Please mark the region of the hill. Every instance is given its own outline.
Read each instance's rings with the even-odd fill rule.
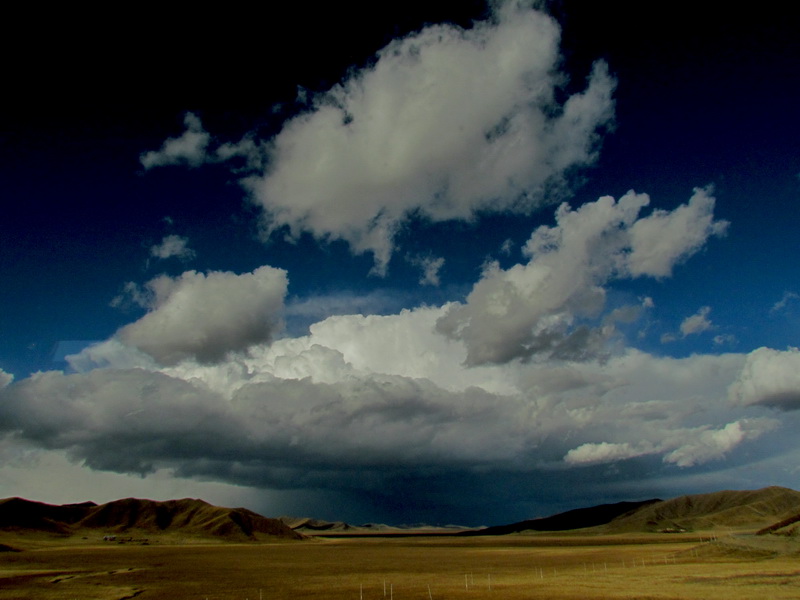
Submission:
[[[279,520],[265,517],[243,508],[224,508],[211,505],[201,500],[192,499],[172,500],[163,502],[131,498],[119,500],[100,505],[89,503],[65,505],[51,505],[18,498],[0,499],[0,531],[30,532],[34,531],[68,536],[101,531],[105,535],[120,534],[137,535],[167,534],[197,538],[211,538],[219,540],[240,541],[281,538],[286,539],[303,539],[303,535],[294,531]]]
[[[295,531],[310,535],[318,535],[327,532],[343,532],[352,530],[355,528],[346,522],[338,521],[333,522],[305,517],[298,517],[284,516],[279,518],[283,523]]]
[[[294,530],[307,536],[338,537],[379,537],[388,536],[392,537],[401,536],[445,535],[463,532],[471,528],[456,525],[434,526],[425,524],[403,525],[389,525],[381,523],[366,523],[359,525],[354,525],[341,521],[328,521],[304,517],[283,516],[279,519]]]
[[[800,512],[800,492],[785,488],[773,486],[758,490],[738,491],[730,490],[704,494],[682,496],[644,506],[630,514],[619,517],[606,525],[605,529],[610,532],[648,531],[657,532],[676,532],[696,530],[728,529],[733,530],[758,530],[790,518]]]
[[[479,530],[463,532],[462,535],[502,535],[527,531],[563,531],[593,527],[611,522],[615,518],[634,512],[643,507],[662,500],[653,499],[637,502],[621,502],[613,504],[605,504],[591,507],[576,509],[546,517],[522,521],[506,525],[487,527]]]
[[[654,499],[637,502],[623,502],[576,509],[546,517],[462,532],[461,535],[501,535],[525,532],[562,532],[580,529],[587,533],[605,534],[647,532],[677,533],[696,530],[752,530],[761,534],[772,533],[793,536],[800,535],[800,492],[785,488],[774,486],[758,490],[740,491],[721,491],[712,493],[682,496],[667,500]]]

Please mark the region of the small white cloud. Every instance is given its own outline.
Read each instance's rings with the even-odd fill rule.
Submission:
[[[600,443],[587,443],[571,450],[565,455],[564,460],[566,463],[575,465],[582,464],[592,464],[612,462],[637,457],[650,452],[653,450],[637,449],[628,442],[620,443],[612,443],[602,442]]]
[[[730,224],[726,221],[713,219],[714,199],[711,195],[711,187],[695,189],[689,203],[671,211],[655,211],[649,218],[638,221],[632,228],[631,254],[628,259],[630,272],[634,276],[646,275],[658,277],[669,277],[674,267],[699,250],[709,237],[723,235]]]
[[[422,269],[422,275],[419,280],[420,285],[427,285],[438,286],[440,283],[439,273],[445,262],[443,257],[422,256],[424,257],[409,257],[408,261],[412,264]]]
[[[164,142],[160,150],[143,153],[140,157],[140,162],[146,170],[157,166],[176,165],[186,165],[192,167],[198,167],[208,160],[206,152],[212,137],[204,130],[199,117],[192,113],[187,113],[184,118],[186,129],[180,137],[170,138]]]
[[[184,260],[189,260],[195,257],[195,251],[188,247],[188,238],[175,235],[169,235],[164,237],[161,243],[151,247],[150,251],[150,255],[155,258],[162,259],[166,259],[174,257]]]
[[[708,319],[711,309],[709,306],[704,306],[699,309],[697,313],[683,320],[680,326],[681,333],[684,338],[690,335],[698,334],[713,328],[712,322]]]

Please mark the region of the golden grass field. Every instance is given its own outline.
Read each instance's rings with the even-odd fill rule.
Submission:
[[[91,538],[56,541],[39,538],[0,539],[3,543],[26,550],[0,553],[0,600],[120,600],[124,598],[187,600],[303,599],[392,600],[461,600],[542,598],[547,599],[737,599],[800,598],[800,551],[797,540],[778,536],[727,535],[713,541],[712,534],[639,534],[602,536],[558,535],[524,535],[489,537],[438,537],[319,539],[297,542],[238,544],[209,544],[151,539],[150,545],[110,543]]]

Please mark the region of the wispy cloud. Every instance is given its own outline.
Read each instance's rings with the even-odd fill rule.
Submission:
[[[790,291],[785,291],[781,299],[772,306],[769,313],[776,313],[781,312],[787,310],[791,306],[795,305],[800,299],[800,294]]]

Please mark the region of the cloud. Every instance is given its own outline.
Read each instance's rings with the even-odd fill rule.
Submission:
[[[555,224],[535,229],[524,247],[524,262],[505,269],[489,264],[465,301],[399,310],[392,294],[359,298],[348,293],[294,300],[284,309],[288,281],[286,272],[267,266],[245,273],[187,271],[176,277],[162,275],[141,286],[128,285],[128,295],[149,312],[109,339],[66,358],[74,373],[53,371],[14,381],[0,370],[0,446],[34,448],[57,453],[97,471],[143,475],[170,472],[176,477],[264,489],[342,495],[353,502],[373,501],[388,511],[427,506],[450,510],[441,500],[477,507],[472,518],[511,500],[485,497],[485,489],[502,489],[510,497],[537,481],[568,487],[602,490],[702,469],[743,469],[755,454],[776,461],[794,442],[800,352],[762,349],[750,354],[695,355],[681,359],[659,357],[627,346],[615,325],[633,321],[655,304],[648,296],[629,304],[607,300],[609,283],[621,278],[662,277],[721,230],[709,212],[702,241],[668,225],[653,230],[644,242],[636,232],[641,223],[670,223],[692,203],[642,216],[649,197],[631,192],[617,201],[608,196],[574,209],[565,204],[557,209]],[[311,321],[306,335],[279,335],[284,315]],[[696,191],[704,210],[713,210],[713,198]],[[780,421],[769,416],[772,406],[787,410]],[[402,492],[402,505],[386,503]],[[758,441],[771,431],[769,445]]]
[[[154,167],[172,165],[185,165],[191,167],[197,167],[203,164],[207,159],[206,151],[211,139],[210,134],[204,130],[201,122],[198,116],[192,113],[187,113],[184,118],[185,131],[180,137],[170,138],[164,142],[160,150],[143,153],[140,157],[141,164],[147,170]]]
[[[151,299],[151,295],[147,290],[142,288],[134,282],[126,282],[122,287],[121,293],[113,298],[109,304],[113,307],[127,310],[135,306],[142,308],[148,308]]]
[[[800,295],[794,292],[788,291],[783,294],[782,298],[771,307],[770,312],[771,313],[786,311],[795,301],[800,300]]]
[[[164,237],[161,243],[151,247],[150,251],[150,255],[155,258],[162,259],[166,259],[174,257],[184,260],[189,260],[195,257],[195,251],[188,247],[188,238],[175,235],[169,235]]]
[[[190,357],[166,367],[117,338],[83,351],[69,360],[78,373],[46,372],[0,388],[0,432],[6,439],[67,455],[95,470],[142,474],[169,471],[180,477],[268,489],[324,490],[383,501],[388,492],[402,489],[404,504],[425,506],[443,476],[450,491],[457,490],[461,503],[475,502],[483,511],[498,507],[474,490],[493,484],[515,489],[516,481],[548,478],[556,471],[561,482],[574,480],[571,470],[579,469],[583,485],[601,488],[611,484],[603,464],[616,463],[615,481],[639,481],[642,477],[657,478],[672,468],[687,470],[726,457],[728,468],[747,460],[737,449],[756,442],[761,434],[793,427],[758,415],[762,409],[728,401],[727,389],[747,372],[749,357],[734,355],[661,358],[630,349],[599,362],[549,361],[465,367],[466,345],[436,333],[435,324],[451,307],[424,307],[384,316],[341,315],[313,324],[308,335],[252,345],[246,353],[232,353],[215,363],[200,363]]]
[[[305,296],[301,298],[291,297],[287,301],[284,313],[288,332],[297,335],[306,333],[309,326],[334,315],[384,315],[399,312],[402,308],[415,300],[410,292],[405,289],[378,289],[365,294],[359,294],[348,291],[336,291],[323,294]]]
[[[252,272],[239,275],[229,272],[212,271],[206,274],[188,271],[175,278],[163,275],[151,280],[145,285],[148,313],[137,321],[122,328],[117,335],[123,342],[148,354],[162,364],[168,365],[190,358],[203,362],[215,362],[223,359],[227,352],[244,350],[255,344],[269,340],[281,327],[281,315],[288,282],[285,271],[265,266]]]
[[[749,353],[745,364],[737,380],[730,386],[729,393],[731,399],[734,403],[742,405],[761,405],[784,410],[800,410],[800,350],[793,348],[782,351],[761,347]]]
[[[606,285],[610,280],[646,276],[661,277],[671,273],[674,264],[687,258],[701,247],[709,237],[725,230],[724,222],[713,221],[714,199],[698,188],[689,202],[670,211],[660,210],[641,218],[638,213],[650,202],[647,195],[630,192],[617,201],[607,196],[574,210],[565,203],[556,211],[556,226],[541,226],[534,231],[524,250],[530,261],[505,270],[493,263],[488,267],[463,304],[455,304],[437,324],[437,330],[453,339],[463,340],[468,348],[467,364],[503,363],[516,359],[529,359],[535,356],[568,360],[584,360],[600,356],[605,350],[605,342],[616,332],[611,321],[597,323],[606,303]],[[692,214],[692,233],[674,225],[685,221]]]
[[[675,450],[664,456],[664,463],[673,463],[680,467],[688,467],[714,460],[720,459],[746,439],[755,439],[764,433],[777,428],[777,422],[773,420],[762,419],[758,420],[737,421],[726,425],[720,429],[712,429],[702,428],[699,434],[692,435],[692,440],[685,443]]]
[[[698,334],[702,332],[707,331],[713,328],[712,322],[707,318],[711,310],[710,306],[704,306],[699,309],[697,313],[685,319],[681,322],[680,329],[681,333],[684,338],[690,335]]]
[[[262,503],[271,511],[262,514],[279,515],[297,509],[297,505],[283,503],[283,507],[275,506],[282,500],[278,494],[212,482],[205,482],[176,478],[169,469],[159,470],[146,477],[88,469],[68,459],[62,451],[46,451],[6,439],[0,439],[0,497],[18,496],[55,504],[84,502],[90,499],[100,504],[126,497],[145,497],[156,500],[166,500],[189,497],[200,498],[218,506],[240,506],[244,504],[257,510]],[[287,512],[274,512],[283,509]]]
[[[731,345],[736,344],[738,340],[735,335],[731,334],[720,334],[713,337],[713,343],[718,346],[727,345]]]
[[[307,231],[320,240],[346,240],[355,253],[373,253],[375,274],[384,274],[394,250],[396,232],[406,219],[419,218],[432,222],[474,218],[478,213],[511,211],[525,214],[552,200],[551,195],[565,187],[569,172],[596,159],[600,130],[612,121],[614,81],[603,62],[596,63],[583,91],[558,101],[567,78],[559,70],[559,27],[551,17],[513,2],[500,6],[492,18],[465,29],[452,25],[433,25],[390,44],[378,52],[373,63],[311,100],[309,110],[287,121],[279,133],[266,144],[252,134],[240,143],[207,150],[208,138],[194,115],[187,115],[187,131],[179,139],[169,140],[159,152],[143,154],[142,162],[146,167],[183,161],[193,165],[200,161],[214,162],[241,155],[255,171],[242,180],[254,202],[264,210],[266,233],[287,229],[291,237]]]
[[[14,379],[13,374],[5,372],[3,369],[0,369],[0,389],[4,388],[11,383]]]
[[[427,285],[438,286],[440,283],[439,272],[444,265],[445,259],[441,257],[423,256],[425,257],[411,257],[408,259],[411,264],[421,267],[423,272],[419,281],[420,285]]]
[[[632,243],[632,251],[628,259],[628,268],[632,276],[647,275],[657,277],[669,277],[673,268],[698,251],[710,236],[720,236],[725,234],[729,225],[727,221],[713,219],[714,199],[711,195],[713,189],[708,188],[696,188],[688,203],[670,211],[657,210],[647,219],[639,220],[631,229]]]
[[[612,443],[602,442],[600,443],[587,443],[571,450],[564,457],[565,462],[571,464],[584,464],[603,463],[626,459],[643,455],[649,453],[648,451],[634,448],[630,443]]]

